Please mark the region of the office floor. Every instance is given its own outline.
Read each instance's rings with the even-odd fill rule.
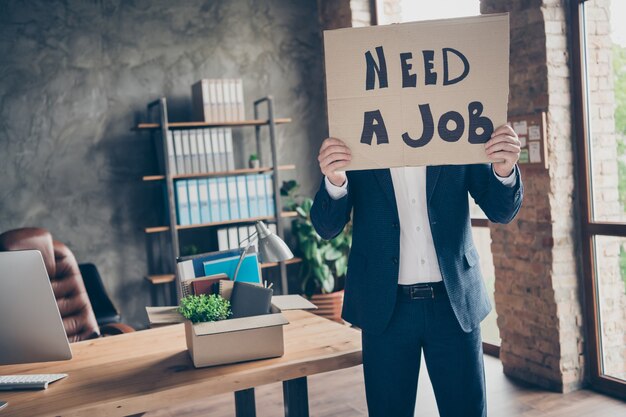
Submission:
[[[626,403],[588,390],[582,390],[565,395],[544,391],[515,382],[504,376],[500,361],[494,357],[485,356],[488,397],[488,412],[490,417],[626,417]],[[354,417],[367,415],[363,383],[362,368],[358,367],[315,376],[309,378],[309,403],[312,417]],[[187,404],[146,414],[145,417],[194,417],[198,416],[227,417],[234,416],[234,403],[232,394],[210,397],[200,403]],[[283,416],[282,387],[279,383],[256,388],[257,417]],[[416,417],[434,417],[438,415],[432,388],[428,379],[425,366],[423,366],[418,393]]]

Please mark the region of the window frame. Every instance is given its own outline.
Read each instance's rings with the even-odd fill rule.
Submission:
[[[594,238],[600,236],[626,237],[626,223],[595,221],[593,217],[592,172],[590,123],[588,109],[588,95],[586,49],[586,37],[583,4],[588,0],[571,0],[568,4],[570,9],[571,37],[572,75],[573,96],[572,123],[576,149],[576,167],[579,214],[581,227],[580,232],[582,260],[583,309],[585,328],[585,342],[589,381],[593,388],[611,395],[626,399],[626,381],[604,374],[602,370],[602,358],[599,309]]]

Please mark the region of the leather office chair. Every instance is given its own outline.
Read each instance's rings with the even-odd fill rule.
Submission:
[[[52,287],[69,341],[74,342],[109,335],[125,333],[134,331],[133,327],[120,323],[110,323],[99,326],[78,264],[73,254],[67,246],[60,242],[54,241],[51,235],[47,230],[40,228],[22,228],[8,231],[0,235],[0,251],[22,250],[35,249],[41,252],[49,276],[51,281]],[[89,286],[102,293],[104,289],[100,280],[99,289],[97,283]],[[106,302],[98,301],[97,305],[106,310],[110,310]],[[116,311],[109,299],[108,304]],[[99,281],[99,275],[96,269],[97,278]],[[83,269],[89,271],[89,266]]]

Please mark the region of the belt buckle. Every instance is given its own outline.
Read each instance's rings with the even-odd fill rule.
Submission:
[[[434,290],[432,286],[423,286],[425,287],[413,286],[415,287],[411,287],[410,295],[412,299],[434,299]],[[422,293],[421,295],[418,293]],[[423,293],[426,292],[426,294]]]

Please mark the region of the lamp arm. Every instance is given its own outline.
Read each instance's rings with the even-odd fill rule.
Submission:
[[[247,245],[241,255],[236,268],[233,278],[233,282],[236,281],[238,273],[245,257],[248,251],[252,245],[254,240],[250,238],[254,236],[254,234],[250,237],[248,237],[249,241]]]
[[[255,232],[251,235],[245,238],[240,241],[239,240],[239,245],[240,245],[247,240],[251,243],[253,238],[257,235],[258,235],[258,233],[257,231],[253,231]]]

